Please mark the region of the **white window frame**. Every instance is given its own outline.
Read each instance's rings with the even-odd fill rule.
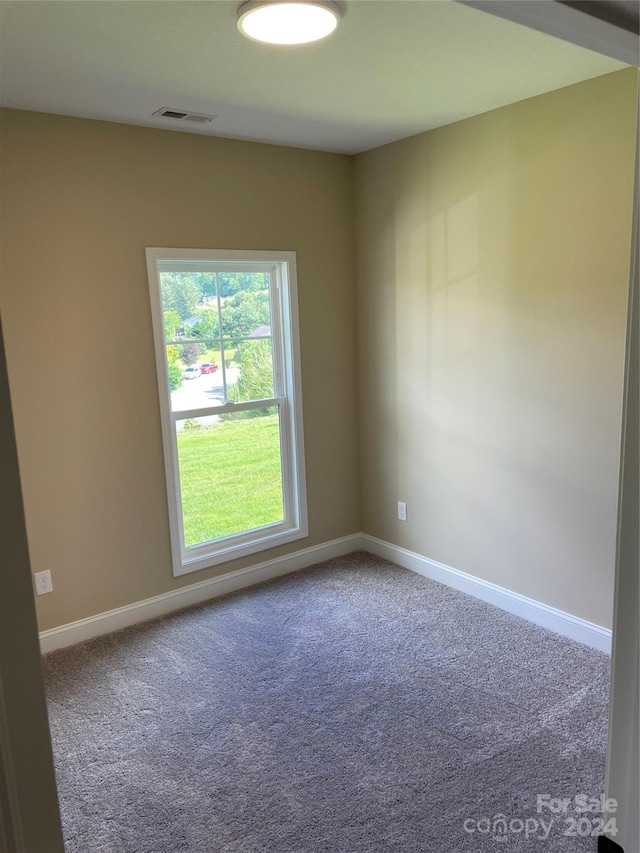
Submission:
[[[146,250],[162,430],[173,569],[176,577],[306,537],[308,533],[297,295],[296,252],[159,248],[153,247]],[[169,386],[160,281],[160,271],[191,271],[224,272],[269,272],[274,373],[274,398],[260,402],[261,407],[278,407],[280,419],[281,452],[284,520],[253,530],[186,547],[184,539],[178,459],[176,421],[253,408],[255,403],[228,403],[208,408],[173,411]]]

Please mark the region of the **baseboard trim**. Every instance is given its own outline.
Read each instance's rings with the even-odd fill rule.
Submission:
[[[357,533],[270,560],[119,608],[41,632],[40,637],[41,653],[46,653],[125,628],[313,565],[361,549],[391,561],[402,567],[466,593],[543,627],[606,653],[611,654],[611,631],[582,619],[468,574],[406,549],[368,535]]]
[[[360,534],[354,534],[260,563],[250,567],[233,571],[217,577],[134,603],[51,629],[40,633],[40,647],[43,654],[128,627],[274,578],[285,575],[332,558],[345,555],[362,547],[362,538]]]
[[[362,534],[362,548],[375,555],[389,560],[407,569],[471,595],[536,624],[601,651],[610,654],[612,634],[610,630],[529,598],[440,563],[411,551],[376,538],[367,534]]]

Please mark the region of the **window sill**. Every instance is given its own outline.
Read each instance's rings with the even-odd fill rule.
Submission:
[[[308,537],[308,530],[306,525],[285,529],[279,528],[277,532],[266,533],[261,531],[262,535],[248,542],[238,543],[229,542],[226,546],[221,541],[207,552],[194,555],[190,557],[188,553],[181,556],[177,561],[174,559],[173,575],[176,577],[202,570],[236,559],[263,551],[304,538]]]

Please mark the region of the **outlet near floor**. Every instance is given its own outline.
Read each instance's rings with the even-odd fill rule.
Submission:
[[[36,592],[37,595],[41,595],[49,593],[53,591],[51,574],[50,570],[34,573],[34,577]]]
[[[397,506],[397,514],[398,520],[406,522],[407,520],[407,503],[398,501]]]

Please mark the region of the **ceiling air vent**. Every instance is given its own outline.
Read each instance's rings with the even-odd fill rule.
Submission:
[[[203,124],[210,122],[217,117],[216,116],[167,108],[161,108],[151,115],[179,121],[185,121]]]

